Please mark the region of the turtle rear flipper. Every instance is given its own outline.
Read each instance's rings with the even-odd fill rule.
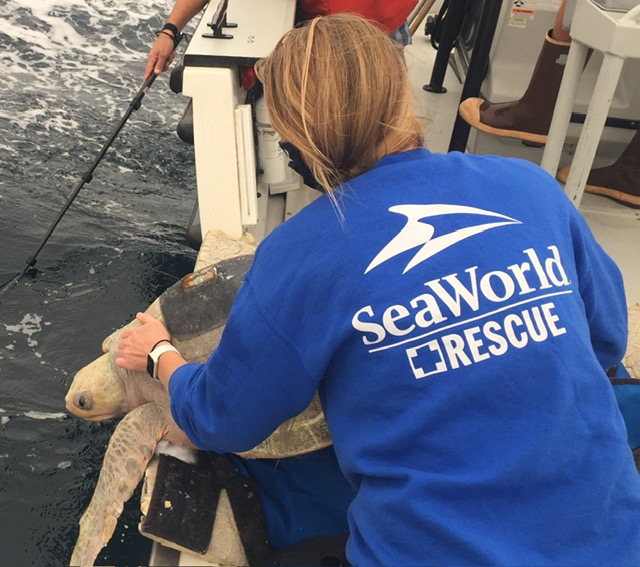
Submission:
[[[147,403],[133,410],[124,417],[114,431],[106,451],[97,485],[90,503],[80,521],[80,532],[71,559],[70,565],[84,567],[93,565],[97,556],[111,538],[126,501],[130,498],[142,478],[148,463],[154,453],[158,441],[164,437],[167,429],[165,413],[162,407],[154,403]]]

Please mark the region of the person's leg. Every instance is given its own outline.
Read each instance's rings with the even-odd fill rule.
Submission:
[[[570,1],[568,7],[567,0],[563,0],[556,16],[552,30],[552,37],[558,41],[567,42],[571,42],[571,37],[569,32],[572,15],[573,12],[574,2]]]
[[[585,188],[586,192],[607,196],[625,205],[635,208],[640,208],[640,130],[638,130],[618,159],[612,164],[608,166],[591,170]],[[557,176],[558,180],[565,184],[568,177],[570,165],[558,171]]]
[[[570,45],[571,38],[562,21],[570,20],[569,10],[573,9],[572,0],[567,8],[567,0],[563,0],[555,19],[553,28],[547,34],[527,89],[520,100],[495,104],[476,97],[467,99],[461,103],[459,110],[461,117],[472,126],[486,133],[519,139],[532,144],[544,144],[546,141]]]
[[[640,131],[636,131],[626,148],[614,163],[608,166],[591,170],[585,188],[586,192],[607,196],[625,205],[635,208],[640,208]],[[555,22],[553,34],[559,39],[570,38],[569,32],[574,6],[576,0],[566,0],[561,7]],[[568,166],[557,172],[557,177],[563,184],[567,180],[570,168]]]
[[[256,484],[265,515],[269,541],[276,549],[284,549],[314,537],[348,533],[347,509],[355,493],[340,471],[333,446],[303,455],[276,460],[272,459],[243,459],[237,456],[231,457],[235,465]]]

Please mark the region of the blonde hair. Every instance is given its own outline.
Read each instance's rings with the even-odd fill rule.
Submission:
[[[331,198],[335,200],[333,190],[339,185],[370,169],[381,157],[422,146],[423,130],[413,112],[410,86],[401,48],[381,31],[376,25],[355,15],[342,13],[313,19],[302,27],[288,32],[278,43],[272,54],[257,63],[256,72],[264,86],[265,101],[273,126],[283,139],[297,147],[307,166]]]

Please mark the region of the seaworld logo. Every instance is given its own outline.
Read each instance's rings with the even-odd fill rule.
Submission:
[[[553,340],[567,333],[568,329],[563,323],[566,301],[565,297],[575,292],[571,280],[564,267],[558,246],[550,245],[543,250],[531,248],[523,249],[521,260],[499,268],[483,269],[476,265],[424,282],[422,290],[411,297],[394,297],[394,305],[387,302],[365,305],[354,314],[351,322],[370,354],[395,349],[404,350],[413,377],[418,379],[447,372],[505,355],[508,351],[519,351],[533,344]],[[421,253],[436,239],[424,243]]]
[[[463,240],[491,229],[510,224],[521,224],[520,221],[501,214],[472,207],[459,205],[434,204],[430,205],[399,205],[391,207],[388,211],[403,215],[407,218],[405,225],[397,235],[382,249],[365,270],[365,274],[393,257],[420,246],[421,247],[403,270],[403,274],[438,253]],[[461,214],[488,217],[495,217],[504,220],[471,225],[434,238],[435,228],[432,224],[426,223],[423,219],[444,215],[452,215]]]

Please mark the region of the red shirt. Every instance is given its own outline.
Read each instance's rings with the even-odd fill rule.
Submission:
[[[402,25],[417,4],[417,0],[298,0],[305,19],[341,12],[353,12],[378,23],[388,33],[392,33]]]

